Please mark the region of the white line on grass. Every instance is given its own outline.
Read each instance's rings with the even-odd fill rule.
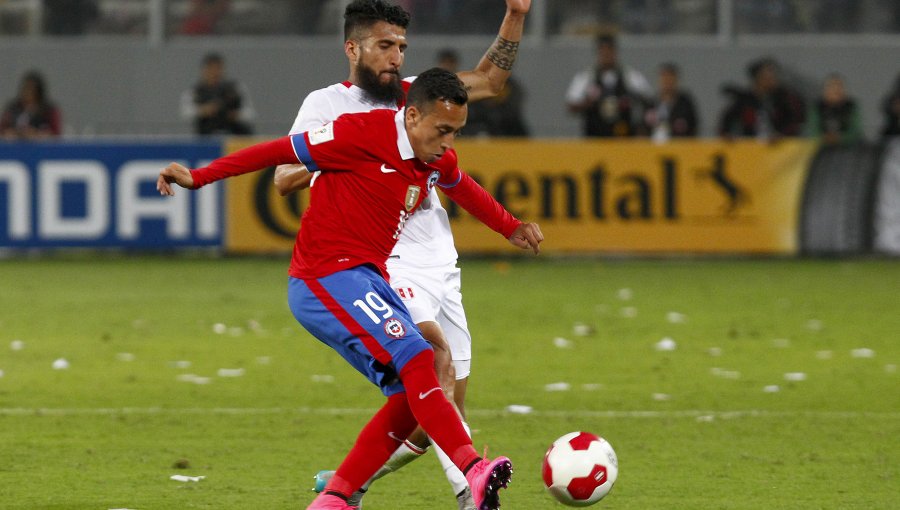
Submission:
[[[518,416],[578,418],[633,419],[703,418],[708,417],[723,419],[754,418],[779,418],[802,417],[830,419],[870,418],[900,420],[900,412],[844,411],[820,411],[798,410],[779,411],[767,410],[739,410],[723,411],[701,410],[675,410],[663,411],[643,410],[621,411],[561,410],[534,410],[526,414],[512,413],[504,410],[472,409],[466,413],[477,417]],[[371,415],[378,409],[372,408],[323,408],[303,407],[291,408],[283,407],[261,408],[196,408],[124,407],[122,408],[0,408],[0,416],[69,416],[112,415],[262,415],[285,414],[314,415]]]

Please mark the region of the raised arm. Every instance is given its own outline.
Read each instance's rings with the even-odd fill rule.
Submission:
[[[499,30],[497,38],[473,70],[460,72],[458,75],[465,85],[468,92],[470,102],[495,96],[500,93],[509,77],[518,53],[519,45],[522,37],[526,15],[530,8],[531,0],[506,0],[507,8],[505,16]]]

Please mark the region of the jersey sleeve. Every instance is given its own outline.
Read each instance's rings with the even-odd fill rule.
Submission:
[[[351,115],[344,115],[334,121],[306,132],[289,136],[294,152],[301,163],[305,165],[310,172],[345,169],[349,170],[354,167],[353,163],[361,157],[361,148],[360,139],[366,139],[364,129],[359,119]]]
[[[290,131],[290,134],[297,134],[309,131],[322,126],[334,120],[337,116],[329,99],[323,91],[319,90],[311,93],[305,98],[300,108]]]
[[[468,212],[477,218],[488,227],[504,236],[508,239],[522,222],[517,219],[498,202],[482,187],[467,174],[457,167],[453,172],[448,172],[446,181],[444,175],[438,180],[437,184],[447,195]]]
[[[254,145],[240,150],[227,156],[215,160],[207,166],[191,171],[194,182],[194,190],[208,184],[226,178],[281,164],[297,164],[299,160],[293,149],[290,137],[286,136],[275,140]]]

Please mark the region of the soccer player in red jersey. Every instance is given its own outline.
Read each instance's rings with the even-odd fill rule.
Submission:
[[[353,509],[346,499],[363,485],[419,423],[465,475],[479,510],[499,508],[499,490],[507,485],[512,475],[512,464],[505,456],[489,460],[478,456],[459,418],[441,390],[434,368],[432,348],[422,337],[401,300],[388,283],[385,262],[408,219],[436,184],[461,206],[518,247],[538,253],[543,237],[537,224],[518,221],[458,167],[453,141],[465,123],[467,94],[461,81],[452,73],[435,68],[421,74],[409,88],[406,108],[345,115],[315,130],[252,146],[193,171],[174,163],[162,170],[156,186],[162,195],[173,195],[172,182],[190,190],[220,179],[279,164],[300,163],[312,171],[322,172],[311,192],[310,206],[303,216],[289,271],[289,304],[297,320],[318,339],[333,348],[387,395],[387,402],[368,423],[324,490],[307,509]]]
[[[448,215],[436,194],[430,194],[407,222],[387,262],[392,285],[403,301],[423,336],[433,346],[436,373],[447,396],[463,417],[463,426],[469,431],[464,405],[472,363],[472,341],[461,293],[462,277]],[[344,11],[344,49],[349,65],[347,80],[311,92],[304,99],[289,134],[296,134],[315,129],[346,113],[359,113],[379,109],[401,110],[405,103],[405,94],[414,77],[401,78],[407,47],[407,28],[411,22],[410,15],[401,5],[382,0],[352,0]],[[531,0],[505,0],[506,12],[495,39],[475,68],[457,73],[466,87],[469,102],[496,96],[504,87],[516,58]],[[350,504],[363,508],[362,499],[375,480],[423,456],[432,444],[419,427],[398,448],[379,471],[350,498]],[[459,510],[475,510],[474,502],[464,476],[440,448],[433,448],[456,499]],[[277,168],[273,182],[282,196],[311,186],[312,177],[302,165],[282,165]],[[321,490],[335,471],[323,470],[316,474],[315,490]],[[501,0],[491,0],[498,6]]]

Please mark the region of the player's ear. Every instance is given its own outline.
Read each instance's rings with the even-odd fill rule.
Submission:
[[[354,64],[358,62],[359,56],[359,46],[358,42],[352,39],[348,39],[344,44],[345,53],[349,60]]]
[[[414,126],[418,121],[421,117],[421,113],[417,107],[408,105],[405,108],[405,119],[408,126]]]

